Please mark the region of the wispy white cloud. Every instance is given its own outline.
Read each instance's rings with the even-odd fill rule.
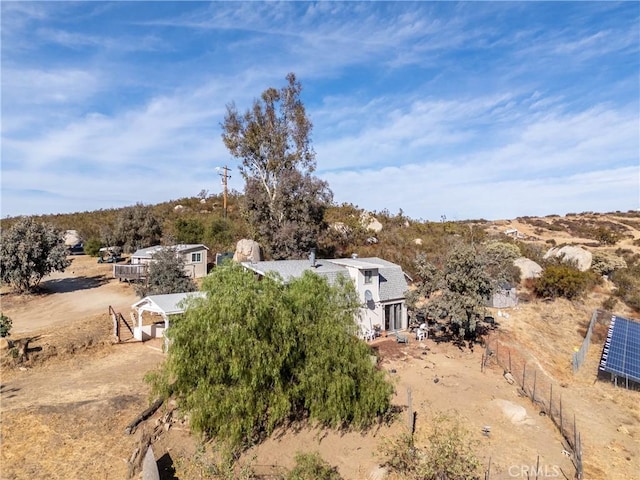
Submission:
[[[498,217],[567,211],[637,208],[639,158],[638,13],[626,5],[562,4],[563,15],[550,14],[547,4],[350,3],[346,2],[296,3],[162,3],[151,9],[145,3],[45,3],[12,5],[2,3],[2,154],[3,214],[94,208],[175,198],[218,187],[213,166],[236,163],[222,145],[219,125],[231,100],[243,111],[265,87],[283,85],[285,74],[294,70],[304,85],[303,97],[313,123],[319,175],[328,180],[337,200],[354,202],[366,208],[402,210],[414,217]],[[240,175],[232,175],[232,188],[243,190]]]

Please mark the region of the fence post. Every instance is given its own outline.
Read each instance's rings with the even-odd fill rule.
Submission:
[[[531,398],[533,403],[535,403],[536,384],[537,376],[537,369],[534,369],[534,375],[533,386],[533,390]]]
[[[539,455],[537,456],[536,471],[536,480],[538,480],[539,464]]]
[[[508,352],[509,356],[508,355],[509,367],[509,371],[511,374],[512,369],[511,358],[511,352],[509,348]]]
[[[414,414],[412,406],[412,394],[411,387],[407,387],[407,402],[408,406],[407,417],[408,428],[410,432],[412,438],[413,438],[415,427],[415,423]]]
[[[485,356],[484,352],[482,355],[481,364],[481,371],[483,374],[484,370]]]
[[[562,404],[562,398],[560,393],[560,406],[559,404],[560,412],[560,425],[561,435],[564,436],[563,423]]]
[[[491,462],[491,458],[490,456],[489,460],[487,472],[485,474],[485,480],[490,480],[490,476]]]
[[[525,362],[523,367],[522,382],[522,387],[524,392],[526,393],[525,373],[526,371],[526,362]]]
[[[550,393],[549,412],[552,420],[553,422],[553,383],[551,383],[550,386]]]

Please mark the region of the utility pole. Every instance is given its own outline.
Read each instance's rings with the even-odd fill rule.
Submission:
[[[222,178],[223,192],[223,217],[226,218],[227,216],[227,208],[228,186],[228,179],[232,177],[228,173],[229,169],[226,165],[222,168],[218,167],[216,169]]]

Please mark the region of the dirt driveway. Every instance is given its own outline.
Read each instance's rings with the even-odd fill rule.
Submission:
[[[3,369],[0,390],[0,404],[2,416],[2,466],[1,475],[2,479],[53,478],[67,479],[80,478],[126,478],[126,460],[131,453],[133,440],[123,433],[127,423],[148,404],[148,387],[143,381],[143,375],[163,360],[163,354],[151,345],[133,344],[112,345],[112,324],[107,310],[110,305],[127,316],[131,304],[137,299],[131,286],[111,278],[112,265],[97,264],[96,259],[88,256],[75,256],[66,272],[54,274],[44,279],[39,293],[21,296],[6,291],[2,293],[2,311],[13,320],[12,338],[33,337],[31,359],[25,366]]]

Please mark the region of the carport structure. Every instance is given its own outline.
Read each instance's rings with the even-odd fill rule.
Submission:
[[[160,338],[164,336],[165,330],[169,328],[169,317],[172,315],[183,314],[190,300],[198,298],[205,298],[206,294],[203,292],[187,292],[179,293],[147,296],[132,305],[132,310],[135,310],[137,319],[137,325],[133,328],[134,339],[141,341],[147,340],[153,338]],[[154,316],[160,316],[162,320],[147,325],[143,325],[143,320],[145,312],[149,313]]]

